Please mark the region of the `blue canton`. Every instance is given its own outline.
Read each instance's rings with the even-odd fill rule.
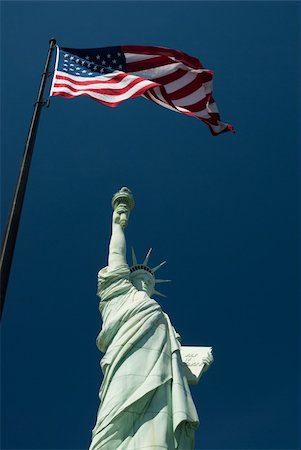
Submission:
[[[59,55],[58,70],[73,75],[87,77],[95,77],[100,75],[98,74],[105,74],[114,72],[116,70],[125,72],[126,68],[125,57],[120,47],[108,47],[106,48],[82,49],[60,48]]]

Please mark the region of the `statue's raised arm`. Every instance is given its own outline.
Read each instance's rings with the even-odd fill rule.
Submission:
[[[124,232],[124,228],[127,226],[130,213],[134,206],[134,200],[131,192],[128,188],[124,187],[113,196],[112,202],[113,210],[114,208],[112,219],[112,232],[109,247],[108,265],[111,270],[126,263],[126,242]]]

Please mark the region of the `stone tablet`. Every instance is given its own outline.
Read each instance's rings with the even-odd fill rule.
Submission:
[[[209,366],[213,361],[212,351],[212,347],[183,346],[181,348],[181,356],[185,367],[186,375],[189,384],[197,384],[199,381],[203,373],[208,370]]]

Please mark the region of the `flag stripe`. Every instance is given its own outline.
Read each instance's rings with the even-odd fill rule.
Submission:
[[[182,106],[190,110],[189,106],[192,105],[196,104],[205,98],[209,99],[208,94],[205,93],[205,90],[203,85],[200,86],[200,87],[191,93],[184,97],[178,98],[174,100],[172,99],[174,104],[178,106]]]
[[[58,80],[62,80],[66,79],[68,80],[72,80],[73,83],[79,86],[91,85],[95,84],[112,84],[121,82],[124,79],[128,77],[130,80],[130,76],[121,72],[117,74],[103,75],[89,79],[85,77],[75,76],[69,74],[67,75],[63,72],[58,71],[56,75],[56,79]]]
[[[129,98],[129,95],[131,98],[139,96],[146,90],[149,89],[149,82],[144,81],[119,94],[109,95],[105,93],[101,90],[87,89],[82,88],[81,90],[75,89],[71,86],[63,86],[57,87],[54,84],[53,91],[54,95],[60,95],[60,93],[65,93],[70,95],[74,97],[82,95],[87,95],[99,101],[107,104],[111,106],[116,105]]]
[[[139,46],[127,45],[121,47],[125,54],[129,53],[144,54],[150,54],[161,55],[171,57],[175,59],[184,63],[192,68],[198,69],[203,67],[201,63],[198,59],[180,51],[163,47],[155,46]]]
[[[179,68],[176,67],[174,71],[165,75],[154,78],[153,81],[157,82],[157,83],[162,85],[166,87],[167,85],[176,81],[177,80],[182,78],[183,76],[187,74],[187,71],[183,69]]]
[[[96,89],[107,89],[112,91],[114,89],[122,89],[130,87],[134,84],[141,82],[147,82],[151,88],[151,86],[157,85],[156,83],[136,77],[132,76],[119,76],[119,73],[116,77],[116,79],[111,78],[110,80],[105,80],[103,81],[102,77],[97,77],[92,80],[81,82],[77,81],[75,77],[63,75],[63,76],[58,73],[55,84],[57,85],[59,82],[64,83],[68,83],[72,85],[78,89],[90,87]]]
[[[91,49],[57,49],[56,67],[51,89],[51,95],[60,95],[67,98],[72,98],[84,95],[104,104],[113,107],[130,98],[141,96],[163,107],[189,116],[193,116],[206,123],[214,135],[229,130],[233,130],[232,126],[221,122],[217,106],[212,96],[212,89],[213,71],[204,68],[198,59],[177,50],[155,46],[123,46]]]
[[[150,100],[168,109],[172,110],[176,112],[180,112],[178,109],[168,103],[166,103],[165,99],[161,99],[162,97],[160,99],[160,94],[157,95],[153,88],[149,90],[142,94]]]
[[[138,72],[142,70],[147,70],[169,65],[173,63],[174,61],[168,57],[162,56],[157,56],[146,60],[145,59],[136,61],[134,62],[128,62],[127,60],[127,72]]]
[[[153,58],[158,56],[154,54],[144,54],[146,55],[140,54],[130,53],[126,53],[126,59],[127,63],[131,63],[134,62],[148,59]]]
[[[65,83],[55,83],[54,88],[57,89],[62,87],[66,87],[70,89],[71,91],[76,92],[88,92],[101,93],[101,95],[109,95],[113,97],[116,96],[121,95],[125,93],[131,88],[137,85],[139,83],[141,87],[145,86],[145,82],[142,82],[138,80],[134,80],[128,85],[123,87],[121,86],[118,88],[113,89],[108,87],[100,89],[93,85],[93,87],[86,86],[80,90],[79,90],[78,86],[74,86],[72,82],[68,82],[66,79]],[[149,87],[149,84],[146,85]]]
[[[204,110],[208,111],[207,110],[206,106],[207,106],[209,98],[206,94],[204,97],[195,103],[190,104],[187,102],[181,102],[178,100],[175,102],[174,102],[176,106],[183,107],[193,113],[195,113]]]
[[[175,99],[177,96],[178,91],[180,91],[194,81],[199,79],[196,74],[190,72],[186,72],[180,77],[175,80],[165,84],[164,86],[166,91],[170,96],[174,96]]]
[[[189,95],[195,95],[199,88],[203,87],[203,83],[199,76],[195,76],[191,81],[191,74],[188,72],[187,76],[181,77],[183,78],[174,83],[171,83],[167,86],[165,88],[170,97],[173,101],[181,99],[186,97]],[[188,81],[190,77],[190,81]]]
[[[129,72],[136,76],[143,77],[141,78],[149,79],[153,80],[173,73],[180,69],[181,69],[185,70],[185,66],[178,62],[176,62],[170,64],[166,66],[166,65],[154,68],[155,69],[139,70],[141,71]]]

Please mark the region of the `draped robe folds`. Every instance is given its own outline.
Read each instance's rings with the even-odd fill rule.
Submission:
[[[105,354],[101,361],[101,366],[104,376],[99,395],[101,402],[92,436],[92,440],[89,450],[172,450],[176,449],[189,450],[194,448],[194,432],[198,425],[198,416],[191,397],[180,354],[180,345],[168,316],[162,310],[158,303],[145,293],[136,289],[129,280],[129,269],[127,265],[123,265],[113,270],[107,266],[98,273],[98,293],[101,299],[99,306],[103,321],[102,329],[97,338],[97,346]]]

